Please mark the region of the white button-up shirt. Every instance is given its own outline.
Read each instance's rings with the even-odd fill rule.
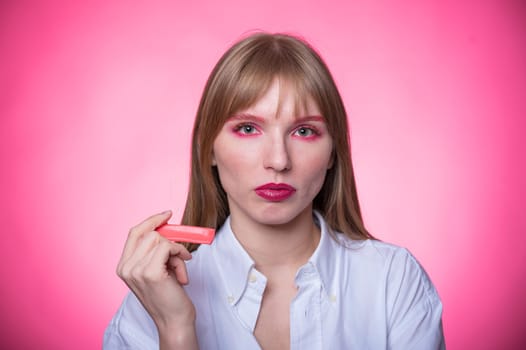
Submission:
[[[320,214],[315,212],[315,217],[321,229],[321,238],[317,248],[307,263],[298,270],[295,279],[297,293],[290,305],[290,349],[310,349],[445,349],[441,322],[442,306],[438,294],[425,272],[412,255],[405,249],[375,240],[354,241],[339,233],[332,234]],[[201,245],[187,264],[190,282],[185,289],[197,309],[196,328],[198,341],[201,349],[260,349],[254,331],[266,284],[266,277],[255,269],[255,263],[237,240],[227,219],[210,246]],[[106,330],[104,337],[104,349],[158,349],[158,334],[154,323],[133,293],[129,293]]]

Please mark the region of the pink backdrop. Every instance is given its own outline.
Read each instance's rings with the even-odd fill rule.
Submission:
[[[525,143],[521,136],[526,130],[526,9],[521,1],[352,1],[333,2],[311,1],[203,1],[115,2],[25,1],[1,1],[0,10],[0,122],[2,259],[0,293],[0,341],[2,348],[99,349],[103,331],[127,290],[114,272],[129,227],[152,213],[171,208],[177,220],[182,213],[188,178],[190,132],[197,104],[208,73],[222,52],[241,35],[251,29],[299,33],[319,49],[332,70],[350,113],[354,161],[366,224],[378,238],[408,247],[425,266],[444,302],[444,326],[449,349],[513,349],[526,339],[526,286]]]

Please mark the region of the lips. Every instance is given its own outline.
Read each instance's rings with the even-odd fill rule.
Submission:
[[[288,184],[282,183],[270,183],[260,186],[255,189],[256,194],[266,200],[276,202],[283,201],[291,197],[295,193],[296,189]]]

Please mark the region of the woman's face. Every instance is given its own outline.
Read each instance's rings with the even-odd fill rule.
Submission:
[[[244,222],[250,221],[256,223],[270,225],[286,224],[305,211],[311,211],[313,201],[323,185],[326,173],[332,164],[332,139],[328,132],[325,120],[316,104],[309,98],[305,108],[297,109],[294,91],[276,79],[264,96],[251,107],[240,111],[226,120],[213,145],[213,164],[217,167],[221,183],[227,195],[231,215],[233,219]]]

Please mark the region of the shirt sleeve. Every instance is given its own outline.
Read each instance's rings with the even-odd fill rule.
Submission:
[[[159,349],[157,329],[152,319],[139,301],[132,292],[129,292],[122,304],[105,331],[103,339],[103,350],[114,350],[119,349],[140,350]]]
[[[445,349],[445,344],[442,326],[442,304],[436,290],[425,271],[411,254],[406,249],[396,252],[390,265],[386,295],[387,300],[388,340],[388,348],[394,350],[426,349],[439,350]]]

